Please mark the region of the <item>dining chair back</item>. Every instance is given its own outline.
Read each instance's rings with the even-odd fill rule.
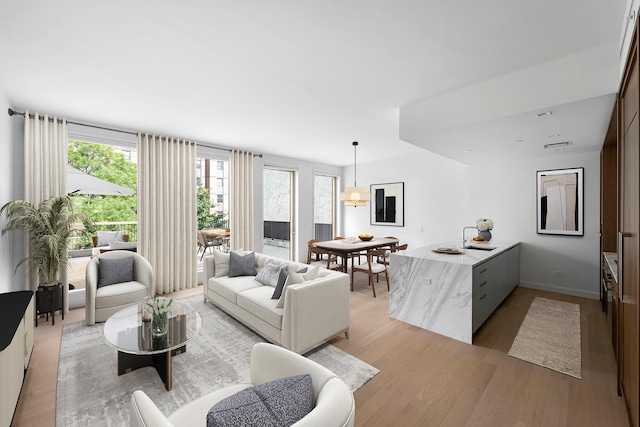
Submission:
[[[392,246],[391,248],[386,250],[385,255],[382,260],[382,261],[385,265],[389,265],[390,258],[390,254],[392,253],[406,250],[408,248],[408,244],[404,243],[406,244]]]
[[[220,247],[223,243],[223,238],[211,238],[207,236],[204,232],[198,230],[197,234],[198,238],[198,252],[202,249],[202,254],[200,258],[201,262],[208,248],[213,247],[211,248]]]
[[[307,264],[324,268],[331,270],[339,271],[343,271],[344,267],[341,263],[338,263],[338,257],[333,253],[329,251],[310,245],[308,248],[308,255]]]
[[[386,249],[381,248],[379,249],[369,250],[366,254],[367,262],[364,264],[353,265],[351,271],[351,289],[353,292],[354,274],[357,272],[367,273],[369,277],[369,283],[372,289],[373,296],[376,297],[375,287],[373,277],[381,273],[385,274],[387,284],[387,288],[389,291],[389,279],[387,265],[382,262],[383,261]]]

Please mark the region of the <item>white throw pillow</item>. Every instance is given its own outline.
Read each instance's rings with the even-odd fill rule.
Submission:
[[[317,278],[319,273],[319,267],[313,267],[305,273],[291,272],[289,274],[282,290],[282,292],[275,307],[276,308],[284,308],[284,301],[286,293],[286,288],[290,285],[299,284],[304,282],[313,280]]]
[[[112,242],[120,242],[124,241],[124,231],[120,230],[121,231],[98,231],[97,233],[98,241],[97,246],[108,246]]]
[[[215,278],[226,276],[228,276],[229,272],[230,262],[230,253],[225,253],[218,250],[214,248],[215,272]],[[237,249],[233,251],[233,252],[239,255],[244,256],[244,249]]]
[[[254,279],[264,285],[275,287],[277,285],[279,276],[282,269],[286,268],[286,265],[282,264],[278,264],[270,262],[263,266],[258,272]]]

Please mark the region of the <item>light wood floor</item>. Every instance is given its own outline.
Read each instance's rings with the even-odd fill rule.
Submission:
[[[616,393],[615,366],[612,346],[606,328],[606,320],[597,301],[517,287],[474,336],[474,345],[468,345],[392,319],[388,318],[388,293],[383,282],[376,287],[378,296],[374,299],[363,275],[361,279],[356,279],[355,291],[351,294],[351,319],[350,340],[338,336],[331,343],[380,369],[380,373],[355,393],[356,426],[628,426],[624,403]],[[583,380],[579,380],[511,357],[506,354],[535,295],[580,304],[581,310]],[[57,370],[62,324],[84,319],[84,309],[74,309],[66,316],[63,323],[58,315],[55,326],[42,322],[35,332],[35,347],[15,416],[14,426],[55,426],[55,402]],[[181,297],[202,293],[201,287],[176,293],[173,297]]]

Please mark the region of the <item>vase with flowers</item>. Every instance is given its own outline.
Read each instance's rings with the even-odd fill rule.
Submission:
[[[491,240],[492,236],[491,231],[494,225],[492,220],[488,218],[479,218],[476,222],[479,236],[483,237],[485,241]]]
[[[146,305],[145,310],[152,315],[152,319],[151,326],[153,335],[165,335],[168,331],[168,315],[171,310],[172,299],[167,297],[156,297],[145,303]]]

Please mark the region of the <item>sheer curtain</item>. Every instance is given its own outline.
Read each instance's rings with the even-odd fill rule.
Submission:
[[[253,203],[253,153],[244,151],[232,150],[230,157],[230,209],[229,214],[231,249],[241,248],[245,250],[253,250],[254,246]]]
[[[66,119],[60,119],[55,116],[51,117],[46,114],[32,113],[25,111],[24,140],[25,164],[25,200],[37,205],[44,200],[53,197],[58,197],[66,195],[67,177],[67,150],[68,140]],[[64,301],[64,311],[68,313],[68,274],[66,266],[62,266],[59,279],[63,283]],[[26,269],[25,275],[27,289],[36,290],[38,285],[37,278]]]
[[[197,231],[196,208],[196,179],[195,175],[196,149],[195,143],[187,140],[147,134],[138,134],[138,252],[148,260],[153,267],[155,294],[162,294],[197,286],[196,267],[196,235]]]

